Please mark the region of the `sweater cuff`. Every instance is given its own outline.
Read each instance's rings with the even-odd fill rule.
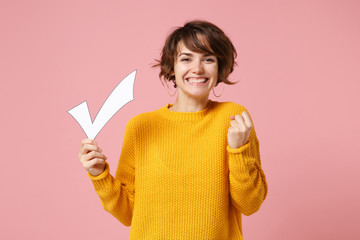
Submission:
[[[229,144],[227,147],[227,151],[230,153],[240,153],[247,149],[248,147],[249,149],[250,143],[251,142],[247,142],[247,143],[239,148],[233,149],[235,148],[230,148]]]
[[[109,174],[110,170],[109,165],[106,161],[104,171],[100,174],[96,176],[94,176],[89,173],[88,174],[88,175],[92,182],[95,188],[96,189],[104,187],[107,185],[108,185],[108,181],[111,181],[111,175]]]
[[[239,148],[235,149],[230,148],[230,146],[227,146],[227,150],[229,154],[229,164],[230,170],[239,170],[243,172],[247,172],[251,166],[251,165],[255,163],[255,159],[252,155],[251,151],[250,142],[247,143]]]

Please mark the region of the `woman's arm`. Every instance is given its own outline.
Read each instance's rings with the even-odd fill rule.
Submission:
[[[133,130],[129,123],[126,125],[125,134],[123,145],[115,178],[110,174],[109,167],[107,163],[104,172],[96,177],[89,174],[91,180],[105,210],[110,213],[126,226],[130,226],[131,225],[134,202],[135,188],[134,190],[135,169]]]
[[[250,215],[256,212],[260,207],[266,197],[268,190],[268,188],[264,172],[261,167],[261,163],[259,151],[259,142],[254,131],[249,138],[249,142],[243,146],[237,149],[231,149],[228,145],[227,149],[229,156],[229,176],[231,200],[234,206],[244,215]]]
[[[229,176],[231,200],[234,206],[244,215],[250,215],[256,212],[260,207],[266,197],[268,190],[266,179],[263,171],[261,165],[259,146],[259,142],[256,135],[251,118],[247,111],[243,111],[242,115],[231,116],[230,126],[228,132],[228,143],[227,150],[229,158]]]

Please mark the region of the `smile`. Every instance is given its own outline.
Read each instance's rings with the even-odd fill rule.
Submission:
[[[192,85],[200,86],[205,84],[209,79],[210,78],[200,77],[202,78],[197,77],[195,78],[186,78],[185,80]]]

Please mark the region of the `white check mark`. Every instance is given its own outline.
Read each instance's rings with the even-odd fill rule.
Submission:
[[[134,99],[133,92],[135,76],[137,75],[135,70],[124,79],[118,84],[108,97],[99,111],[95,118],[93,123],[92,123],[88,107],[87,102],[85,101],[73,108],[68,111],[80,125],[85,133],[89,139],[94,139],[109,120],[126,104]]]

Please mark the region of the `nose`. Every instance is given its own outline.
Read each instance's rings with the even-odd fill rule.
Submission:
[[[201,61],[193,61],[192,70],[191,68],[192,73],[197,74],[198,74],[198,75],[203,73],[204,71],[204,69]]]

